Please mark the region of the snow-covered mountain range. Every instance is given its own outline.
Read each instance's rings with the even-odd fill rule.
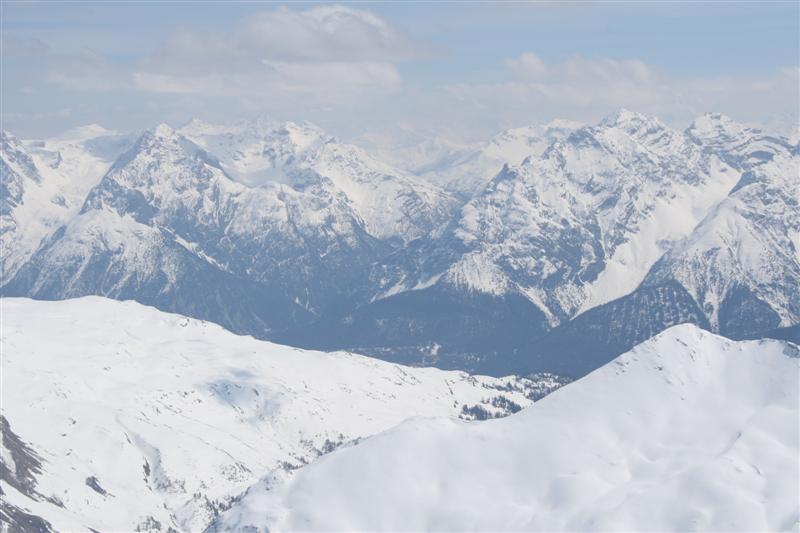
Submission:
[[[730,337],[746,337],[767,329],[800,323],[800,300],[796,297],[800,282],[800,174],[798,146],[787,145],[786,140],[766,137],[750,130],[741,131],[738,126],[721,117],[707,117],[704,124],[694,124],[690,132],[703,142],[698,130],[707,131],[710,122],[718,133],[707,144],[722,157],[731,159],[743,171],[740,179],[727,196],[714,207],[688,237],[668,251],[648,274],[644,286],[662,283],[666,280],[675,280],[685,287],[708,317],[712,327]]]
[[[166,310],[216,322],[233,331],[307,348],[348,349],[390,360],[500,375],[511,372],[554,371],[578,377],[671,325],[688,321],[732,338],[797,337],[800,318],[796,295],[800,292],[800,218],[800,150],[794,141],[713,113],[700,117],[683,132],[654,118],[623,109],[588,127],[565,121],[508,130],[474,149],[462,150],[415,174],[394,166],[307,123],[280,123],[262,118],[223,126],[195,120],[177,130],[163,124],[134,138],[90,127],[47,141],[22,141],[3,133],[2,295],[58,299],[94,294],[139,301]]]
[[[529,156],[521,164],[505,168],[489,185],[465,205],[447,237],[449,245],[458,248],[458,259],[443,275],[446,282],[480,292],[499,295],[518,290],[539,305],[554,325],[581,311],[630,293],[671,243],[688,235],[710,208],[724,198],[739,178],[736,171],[657,120],[622,110],[598,125],[576,130],[564,140],[553,142],[542,156]]]
[[[427,179],[457,193],[463,197],[468,199],[482,191],[494,175],[506,164],[515,165],[532,156],[539,156],[554,142],[565,138],[572,132],[580,128],[581,124],[573,121],[555,120],[541,126],[536,125],[510,129],[500,133],[482,145],[472,149],[456,152],[453,157],[421,169],[421,175]]]
[[[376,159],[357,146],[340,142],[313,124],[278,123],[262,118],[228,127],[205,124],[196,120],[181,129],[181,133],[220,158],[221,165],[230,175],[248,185],[261,186],[277,181],[293,186],[302,186],[321,178],[346,195],[348,202],[372,236],[383,239],[394,238],[404,242],[426,235],[446,221],[456,206],[456,199],[443,190],[419,178]]]
[[[9,279],[24,262],[28,260],[43,239],[67,222],[79,211],[89,190],[96,184],[116,158],[131,142],[130,136],[106,130],[96,124],[68,131],[52,140],[24,142],[4,130],[0,135],[0,176],[0,230],[2,234],[2,246],[0,250],[0,264],[5,280]]]
[[[309,352],[232,334],[215,324],[161,312],[136,303],[89,297],[60,302],[39,302],[27,299],[4,299],[2,338],[3,367],[2,464],[0,515],[4,522],[27,531],[200,531],[267,472],[291,471],[340,446],[385,430],[412,416],[483,417],[506,416],[561,385],[555,378],[491,378],[429,368],[408,368],[353,354]],[[42,324],[47,324],[47,335],[41,335]]]
[[[517,165],[507,165],[485,188],[464,205],[441,234],[407,248],[384,267],[380,280],[383,291],[368,305],[323,318],[314,330],[320,347],[349,347],[379,356],[387,354],[405,362],[430,361],[447,368],[470,368],[492,373],[546,369],[576,376],[587,372],[669,326],[688,321],[735,338],[759,336],[800,323],[793,306],[800,292],[796,209],[800,196],[800,159],[796,145],[717,115],[702,116],[683,133],[672,129],[654,118],[623,110],[595,125],[578,129]],[[697,239],[700,232],[724,235],[714,242],[708,237],[696,260],[670,259]],[[738,217],[748,217],[747,232],[729,228],[730,219],[719,216],[738,204]],[[725,312],[734,322],[719,321],[717,307],[706,300],[727,301]],[[681,275],[662,274],[668,263],[680,267]],[[712,275],[705,271],[710,255],[716,255]],[[298,343],[304,331],[286,340]],[[429,347],[440,346],[433,358]]]

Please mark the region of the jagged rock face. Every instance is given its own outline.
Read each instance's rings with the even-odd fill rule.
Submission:
[[[24,190],[26,182],[40,183],[42,179],[37,170],[30,156],[24,149],[20,141],[4,130],[0,139],[0,229],[3,235],[2,260],[4,267],[2,271],[6,270],[5,263],[10,254],[14,251],[12,244],[19,227],[19,223],[14,215],[14,211],[23,201]]]
[[[647,274],[640,287],[629,295],[588,311],[546,334],[519,364],[517,368],[534,370],[542,366],[551,371],[580,375],[674,323],[689,322],[736,339],[766,336],[798,340],[796,327],[800,320],[797,296],[800,292],[800,159],[797,148],[783,139],[763,135],[760,131],[738,125],[718,114],[699,118],[687,131],[704,150],[736,165],[741,177],[728,195],[710,209],[705,217],[688,236],[672,245]]]
[[[0,248],[0,267],[6,282],[27,261],[43,240],[67,221],[79,211],[89,190],[98,182],[111,163],[130,143],[130,138],[98,127],[73,130],[48,141],[22,141],[7,132],[3,132],[0,147],[0,230],[2,237]]]
[[[800,207],[800,156],[786,151],[772,155],[768,160],[748,168],[729,196],[716,206],[688,238],[668,251],[648,275],[643,285],[659,284],[667,280],[676,280],[689,291],[708,317],[714,330],[735,338],[746,338],[757,332],[800,323],[800,303],[797,297],[800,284]]]
[[[619,297],[633,290],[670,241],[686,236],[710,206],[720,200],[737,180],[737,172],[686,140],[684,136],[649,117],[623,111],[592,127],[579,129],[562,142],[555,142],[542,157],[528,159],[521,166],[504,169],[484,191],[465,206],[451,236],[470,251],[445,274],[446,281],[491,293],[515,291],[526,295],[544,311],[554,325],[586,309]]]
[[[362,223],[349,208],[345,197],[322,179],[300,190],[277,183],[254,189],[230,180],[214,157],[163,125],[144,134],[130,151],[123,155],[89,194],[80,214],[36,253],[25,269],[10,282],[4,292],[51,299],[90,294],[102,294],[120,298],[132,298],[164,308],[218,321],[235,331],[264,335],[288,325],[356,288],[382,245],[363,230]],[[338,279],[341,285],[330,284],[330,279]]]
[[[297,186],[329,181],[335,189],[343,194],[349,206],[364,223],[366,232],[379,239],[393,239],[403,243],[426,235],[447,221],[459,202],[454,197],[434,185],[377,160],[358,147],[340,142],[316,126],[308,123],[298,124],[290,122],[279,123],[261,119],[228,127],[204,124],[194,121],[181,130],[187,136],[219,157],[222,166],[230,175],[248,185],[267,186],[276,182]]]
[[[685,132],[688,138],[702,148],[711,151],[734,167],[741,169],[748,169],[770,160],[774,155],[793,151],[795,148],[789,140],[780,136],[771,134],[758,127],[738,123],[729,117],[716,113],[707,113],[694,121]]]
[[[2,457],[0,457],[0,478],[15,491],[27,498],[35,500],[44,500],[48,499],[36,490],[37,478],[42,472],[42,457],[17,435],[12,429],[6,417],[0,414],[0,429],[2,437]],[[8,527],[10,531],[26,531],[40,533],[50,533],[54,530],[51,524],[41,517],[28,512],[20,506],[9,502],[5,497],[0,500],[0,516],[4,527]],[[57,499],[51,498],[50,503],[57,504]],[[6,496],[1,487],[0,495]]]
[[[216,322],[235,332],[265,337],[273,330],[287,327],[298,321],[307,320],[308,312],[293,302],[280,287],[257,283],[234,275],[220,268],[178,242],[169,233],[138,222],[128,215],[124,216],[102,209],[93,209],[75,218],[53,235],[16,274],[3,289],[4,295],[26,295],[38,299],[55,300],[95,294],[122,300],[131,299],[169,311],[177,311],[196,317]]]

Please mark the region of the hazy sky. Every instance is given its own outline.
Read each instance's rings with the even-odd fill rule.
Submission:
[[[120,130],[137,129],[164,122],[177,126],[195,116],[214,121],[228,121],[263,112],[279,119],[312,120],[345,139],[382,133],[476,138],[508,127],[546,121],[558,117],[591,122],[619,107],[655,114],[678,126],[705,111],[721,111],[741,120],[787,124],[798,122],[798,73],[800,69],[800,2],[645,2],[442,3],[412,2],[322,4],[238,2],[121,2],[63,3],[3,1],[2,8],[2,127],[24,137],[43,136],[92,121]]]

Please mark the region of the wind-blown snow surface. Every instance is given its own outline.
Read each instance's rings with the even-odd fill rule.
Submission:
[[[134,303],[90,297],[57,302],[2,299],[3,432],[0,516],[7,520],[22,513],[42,518],[57,530],[131,531],[137,528],[199,531],[242,491],[269,471],[297,467],[345,442],[385,430],[412,416],[458,416],[476,405],[491,416],[502,415],[531,403],[530,397],[546,391],[550,383],[513,378],[495,379],[433,369],[407,368],[352,354],[309,352],[235,335],[214,324],[165,313]]]
[[[343,448],[299,471],[282,485],[266,478],[217,521],[220,529],[254,526],[259,531],[323,530],[400,531],[594,530],[661,531],[717,530],[740,531],[796,530],[800,525],[798,415],[798,347],[777,341],[733,342],[690,326],[678,326],[663,333],[584,378],[565,387],[514,416],[485,423],[466,423],[450,419],[414,419],[352,447]]]

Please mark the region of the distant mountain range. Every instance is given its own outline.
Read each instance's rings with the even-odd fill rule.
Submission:
[[[800,149],[794,141],[713,113],[698,118],[684,131],[676,131],[654,118],[622,109],[593,126],[562,121],[506,131],[474,149],[456,153],[414,173],[402,170],[311,125],[258,120],[217,126],[196,120],[177,130],[163,124],[139,135],[119,134],[91,125],[45,141],[23,141],[4,131],[2,138],[2,295],[49,299],[96,295],[132,300],[218,323],[230,330],[307,348],[347,349],[392,361],[493,374],[553,372],[577,378],[671,325],[688,322],[735,339],[770,336],[800,340]]]

